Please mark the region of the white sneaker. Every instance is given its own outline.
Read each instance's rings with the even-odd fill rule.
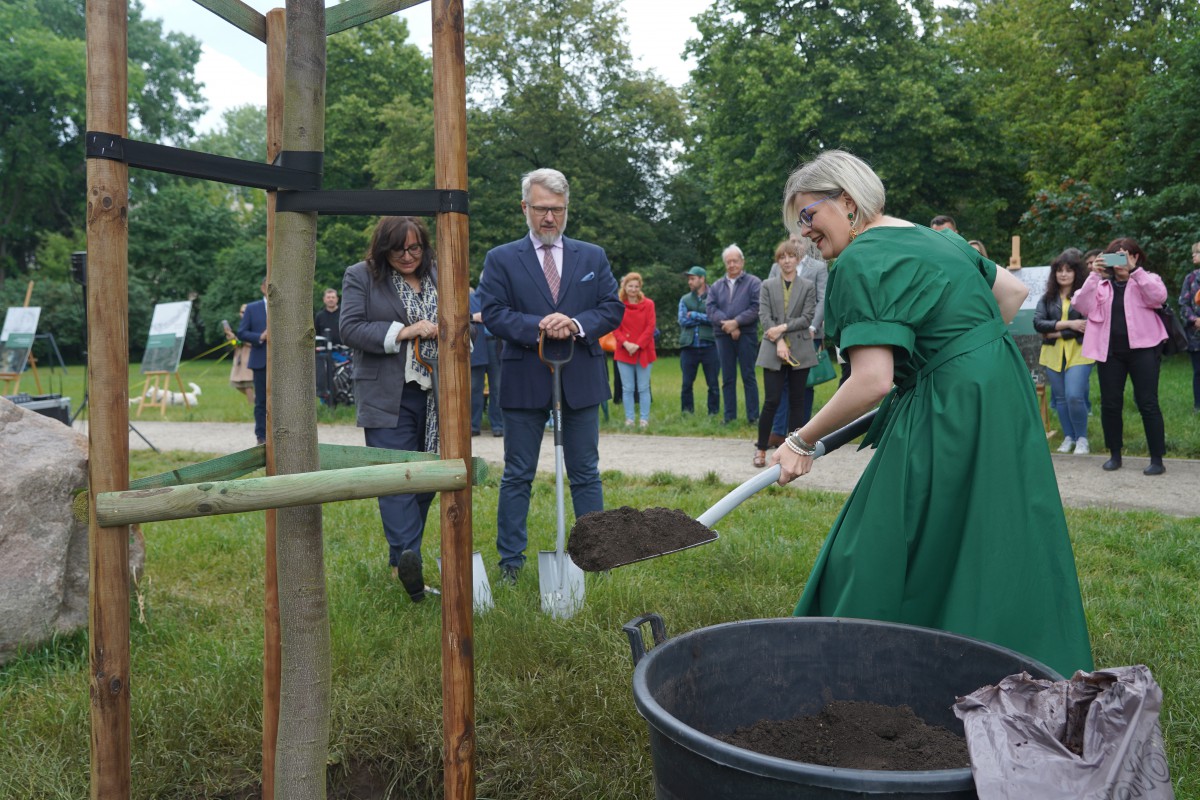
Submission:
[[[1057,450],[1060,453],[1070,453],[1076,441],[1070,437],[1066,437]]]
[[[1086,455],[1090,454],[1089,444],[1086,437],[1081,437],[1077,440],[1074,452],[1075,455]]]

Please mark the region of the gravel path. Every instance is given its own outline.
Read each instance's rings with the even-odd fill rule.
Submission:
[[[1125,468],[1108,474],[1100,469],[1107,456],[1052,455],[1064,504],[1073,507],[1103,507],[1124,510],[1153,510],[1177,516],[1200,516],[1200,460],[1168,459],[1166,475],[1148,478],[1140,472],[1148,462],[1143,458],[1125,458]],[[600,468],[645,475],[663,471],[698,478],[714,471],[725,482],[740,483],[758,472],[752,465],[753,447],[748,440],[604,433],[600,440]],[[252,426],[245,423],[200,423],[137,421],[130,435],[130,449],[147,449],[143,436],[159,450],[178,450],[225,454],[253,446]],[[811,474],[791,484],[795,487],[850,492],[873,452],[847,447],[819,461]],[[322,443],[364,445],[362,430],[348,425],[318,425],[318,440]],[[472,439],[474,454],[498,466],[503,460],[502,440],[485,433]],[[553,438],[548,432],[543,441],[539,469],[554,471]]]

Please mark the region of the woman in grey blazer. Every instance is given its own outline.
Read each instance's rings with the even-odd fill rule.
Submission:
[[[765,402],[759,420],[757,445],[753,462],[756,467],[764,467],[772,422],[779,406],[784,386],[788,387],[789,408],[788,412],[789,430],[799,428],[803,423],[803,402],[809,368],[818,363],[810,329],[817,307],[816,289],[813,282],[797,276],[800,254],[797,244],[786,239],[776,247],[775,260],[780,268],[780,275],[763,282],[759,301],[759,316],[764,332],[756,364],[763,369]]]
[[[376,226],[365,260],[348,267],[344,275],[340,331],[343,343],[353,348],[353,374],[358,426],[364,429],[366,446],[412,451],[436,452],[438,448],[437,410],[431,374],[413,353],[418,340],[423,361],[432,365],[437,359],[437,300],[436,273],[428,230],[420,219],[412,217],[382,217]],[[392,569],[414,602],[423,601],[425,587],[420,553],[423,533],[433,493],[380,496],[378,502]]]

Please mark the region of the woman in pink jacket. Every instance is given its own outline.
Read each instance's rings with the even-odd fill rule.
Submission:
[[[1165,327],[1155,311],[1167,299],[1167,289],[1159,276],[1146,270],[1145,255],[1134,239],[1118,238],[1109,244],[1104,252],[1123,256],[1124,264],[1109,268],[1100,257],[1091,263],[1091,273],[1073,298],[1074,307],[1086,316],[1087,322],[1083,343],[1083,355],[1096,360],[1101,400],[1101,424],[1110,458],[1102,467],[1108,472],[1122,467],[1123,423],[1122,416],[1124,391],[1127,375],[1132,381],[1135,401],[1142,417],[1151,463],[1143,472],[1146,476],[1164,474],[1165,436],[1164,423],[1158,400],[1158,388],[1162,343],[1166,338]]]
[[[640,411],[640,427],[648,427],[651,401],[650,380],[651,365],[656,359],[654,336],[656,325],[655,305],[642,291],[642,278],[639,273],[630,272],[620,280],[619,296],[626,307],[620,326],[613,332],[617,345],[613,356],[621,378],[623,407],[626,415],[625,425],[631,428],[634,424],[634,393],[636,389]]]

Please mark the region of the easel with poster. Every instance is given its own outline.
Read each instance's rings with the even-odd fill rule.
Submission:
[[[31,358],[31,351],[35,337],[41,309],[37,307],[9,307],[6,312],[3,327],[0,331],[0,381],[5,387],[4,394],[14,394],[18,393],[22,376]]]
[[[1020,257],[1020,236],[1012,236],[1012,254],[1007,268],[1028,287],[1029,293],[1009,327],[1010,332],[1024,358],[1035,386],[1043,427],[1049,440],[1057,432],[1051,428],[1048,397],[1044,371],[1040,364],[1042,338],[1033,327],[1033,319],[1038,302],[1044,293],[1050,274],[1050,266],[1022,267]]]
[[[160,303],[155,306],[140,372],[145,376],[136,414],[139,418],[143,408],[160,408],[160,416],[164,416],[171,394],[170,379],[173,374],[185,407],[191,408],[178,370],[191,309],[191,300],[169,303]]]

